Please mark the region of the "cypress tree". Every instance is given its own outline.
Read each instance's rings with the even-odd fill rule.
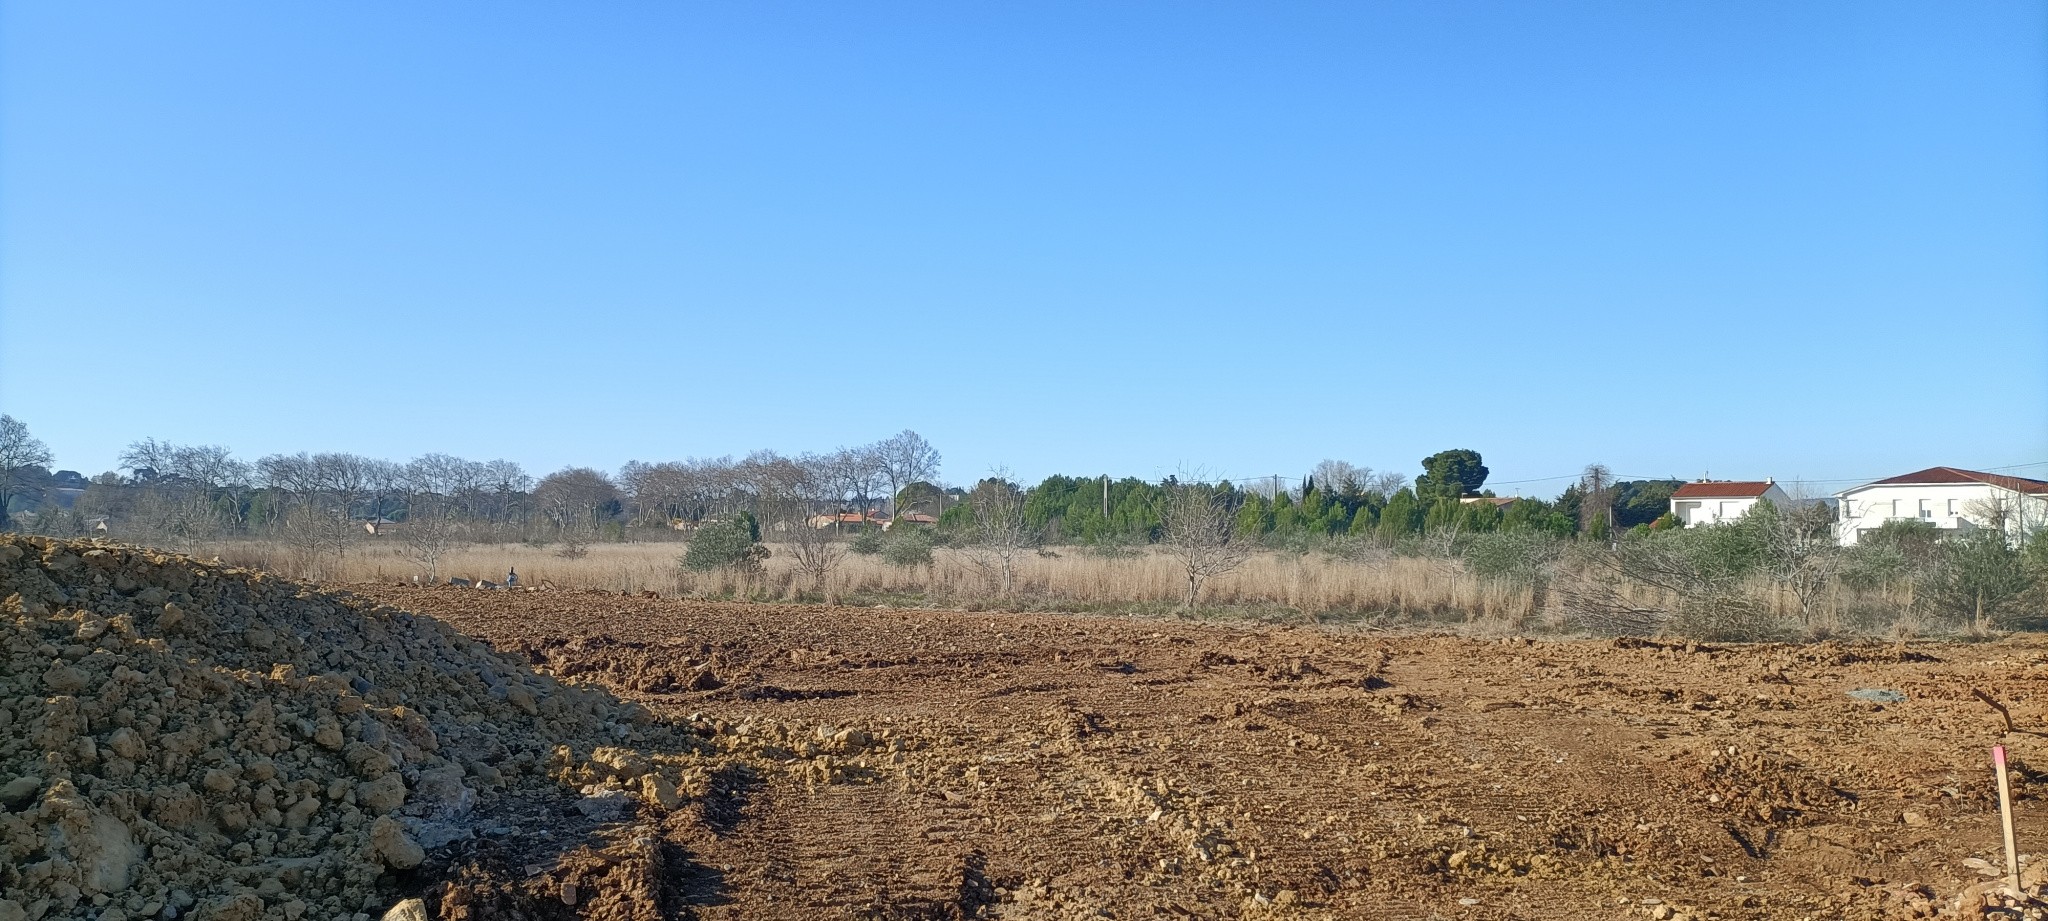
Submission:
[[[1417,510],[1414,494],[1404,487],[1391,498],[1379,516],[1377,532],[1381,539],[1391,541],[1407,536],[1415,532],[1417,523],[1415,519]]]
[[[1349,527],[1349,535],[1356,537],[1364,537],[1374,532],[1376,522],[1371,506],[1361,504],[1354,512]]]

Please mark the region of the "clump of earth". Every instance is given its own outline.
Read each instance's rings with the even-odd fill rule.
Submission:
[[[652,872],[662,857],[645,829],[685,801],[720,755],[711,745],[603,692],[562,684],[425,616],[251,572],[146,550],[0,535],[0,921],[198,919],[217,921],[506,917],[654,917]]]

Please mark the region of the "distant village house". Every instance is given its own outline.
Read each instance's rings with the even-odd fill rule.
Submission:
[[[1683,527],[1694,527],[1735,521],[1743,516],[1761,500],[1767,499],[1781,508],[1790,506],[1793,501],[1770,477],[1760,481],[1717,481],[1701,480],[1684,484],[1674,491],[1670,500],[1670,512]]]
[[[1844,546],[1856,544],[1862,536],[1895,520],[1918,520],[1944,532],[1959,532],[1985,528],[2000,530],[2016,536],[2048,522],[2048,482],[2006,475],[1941,466],[1880,480],[1838,493],[1838,537]]]

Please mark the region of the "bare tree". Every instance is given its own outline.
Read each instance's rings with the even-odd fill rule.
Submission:
[[[1396,472],[1380,472],[1369,476],[1363,492],[1377,494],[1384,497],[1389,497],[1404,487],[1408,481],[1407,475]]]
[[[28,471],[46,472],[44,468],[52,462],[53,456],[45,443],[31,435],[26,425],[10,415],[0,415],[0,529],[4,529],[9,525],[16,501],[26,496],[30,487]]]
[[[1374,474],[1372,468],[1355,465],[1345,461],[1333,459],[1326,459],[1316,464],[1311,476],[1318,489],[1331,494],[1355,494],[1365,492],[1373,482]]]
[[[1234,528],[1234,511],[1226,491],[1192,478],[1183,477],[1171,479],[1166,483],[1160,509],[1162,524],[1162,543],[1184,571],[1188,585],[1183,607],[1192,610],[1204,583],[1211,578],[1235,570],[1251,555],[1250,542],[1239,540]]]
[[[376,509],[366,507],[378,490],[389,490],[388,484],[395,479],[390,462],[342,452],[311,454],[303,452],[295,455],[270,455],[256,461],[256,477],[267,486],[279,505],[274,514],[276,532],[298,555],[298,564],[304,575],[319,576],[319,558],[331,555],[338,564],[349,548],[366,535],[356,517],[358,510],[374,515]]]
[[[123,466],[154,465],[154,478],[142,484],[154,496],[166,537],[192,544],[221,536],[242,526],[241,502],[250,484],[251,466],[234,458],[230,449],[219,445],[178,445],[146,439],[133,445],[122,457]]]
[[[461,541],[463,522],[467,512],[463,497],[477,494],[487,477],[485,465],[442,454],[428,454],[413,460],[402,468],[400,483],[406,498],[405,520],[399,531],[411,557],[429,581],[439,581],[439,562]]]
[[[1010,479],[1007,469],[999,468],[977,484],[967,497],[975,522],[973,541],[965,555],[970,565],[995,584],[1000,596],[1006,598],[1013,594],[1017,562],[1037,544],[1037,534],[1030,528],[1025,515],[1025,492]]]
[[[1834,531],[1835,521],[1833,509],[1820,502],[1795,499],[1791,504],[1782,508],[1766,500],[1752,507],[1739,526],[1754,528],[1762,549],[1762,569],[1771,581],[1793,595],[1802,625],[1811,625],[1814,612],[1840,568],[1842,549]]]
[[[481,488],[485,494],[479,504],[485,510],[485,517],[495,525],[519,526],[530,513],[530,497],[536,483],[517,462],[498,458],[484,463],[484,484]]]
[[[828,456],[834,490],[850,504],[854,510],[864,514],[870,511],[875,494],[887,482],[873,446],[857,448],[842,448]]]
[[[616,486],[607,475],[592,468],[567,467],[543,478],[534,488],[534,500],[542,512],[559,531],[564,539],[576,539],[597,533],[603,523],[611,519],[618,511],[621,497]]]
[[[877,443],[870,449],[876,466],[889,483],[892,516],[896,511],[894,504],[897,496],[903,488],[914,482],[933,479],[938,472],[941,456],[925,439],[913,431],[907,429],[896,435]]]
[[[844,562],[848,548],[828,529],[819,527],[809,521],[799,521],[784,534],[787,540],[786,554],[798,572],[806,577],[815,591],[826,594],[828,603],[832,602],[832,593],[829,584],[830,575]]]
[[[2044,506],[2048,506],[2048,499],[2028,496],[2021,492],[1994,486],[1994,492],[1968,502],[1964,510],[1966,518],[1979,527],[2000,532],[2011,546],[2024,547],[2040,527]]]

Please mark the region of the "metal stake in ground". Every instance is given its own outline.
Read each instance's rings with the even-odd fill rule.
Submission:
[[[2021,888],[2020,873],[2017,861],[2017,854],[2005,746],[1993,746],[1993,754],[2003,827],[2004,846],[2008,870],[2008,884],[2014,897],[2025,901],[2027,896]]]

